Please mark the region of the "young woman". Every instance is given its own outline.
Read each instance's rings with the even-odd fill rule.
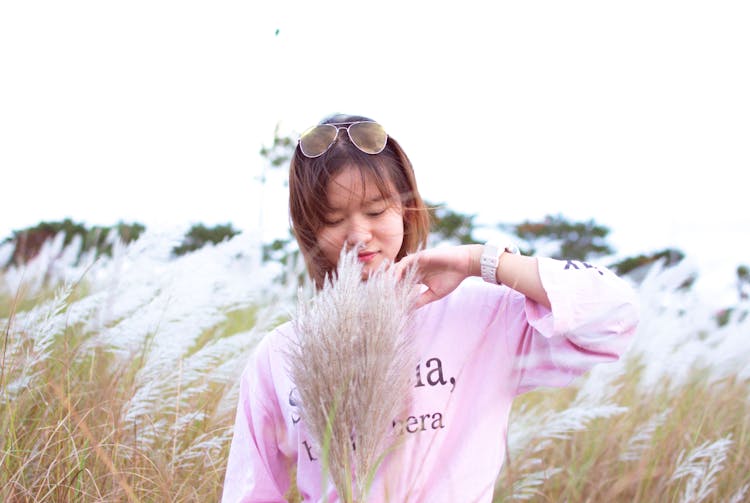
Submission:
[[[413,335],[417,353],[412,406],[407,416],[393,419],[393,434],[400,436],[398,461],[388,457],[374,478],[369,501],[460,502],[490,501],[505,454],[505,440],[512,401],[516,395],[540,386],[564,386],[596,364],[615,361],[626,348],[637,326],[638,312],[633,290],[608,270],[578,261],[520,256],[511,244],[466,245],[423,250],[428,234],[428,213],[418,191],[411,163],[397,142],[377,123],[366,117],[335,115],[302,134],[291,162],[289,179],[291,224],[310,273],[318,288],[336,266],[342,248],[356,247],[366,275],[385,262],[399,268],[415,265],[424,288],[418,300]],[[287,322],[264,338],[242,377],[239,403],[222,499],[226,502],[284,501],[294,472],[302,501],[336,501],[332,487],[321,488],[321,459],[298,412],[294,386],[287,374],[283,348],[293,336],[293,325]]]

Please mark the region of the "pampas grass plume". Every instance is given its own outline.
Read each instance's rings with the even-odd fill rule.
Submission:
[[[289,356],[290,374],[300,394],[302,416],[323,454],[324,470],[329,471],[340,498],[345,501],[364,501],[375,471],[393,446],[394,437],[390,432],[393,419],[399,416],[410,403],[411,370],[416,359],[408,337],[410,320],[417,293],[417,285],[414,269],[407,271],[404,278],[397,278],[392,268],[380,268],[363,281],[361,267],[355,250],[347,253],[342,251],[336,276],[327,278],[323,288],[309,300],[300,297],[297,316],[294,321],[297,340],[292,344]]]

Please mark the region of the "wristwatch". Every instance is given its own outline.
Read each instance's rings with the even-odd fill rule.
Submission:
[[[496,243],[488,242],[484,244],[484,249],[480,259],[481,275],[483,280],[489,283],[495,284],[499,284],[496,275],[500,256],[506,252],[514,254],[518,254],[519,250],[517,246],[511,243],[507,243],[504,245],[499,245]]]

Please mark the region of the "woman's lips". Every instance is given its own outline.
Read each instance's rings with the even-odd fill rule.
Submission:
[[[374,259],[377,254],[377,252],[372,251],[374,252],[360,252],[358,255],[358,260],[361,262],[366,263],[370,262]]]

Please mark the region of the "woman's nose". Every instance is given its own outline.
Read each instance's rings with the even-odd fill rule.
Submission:
[[[349,227],[347,230],[346,242],[348,247],[353,247],[360,243],[367,244],[372,237],[372,234],[370,226],[364,219],[352,219]]]

